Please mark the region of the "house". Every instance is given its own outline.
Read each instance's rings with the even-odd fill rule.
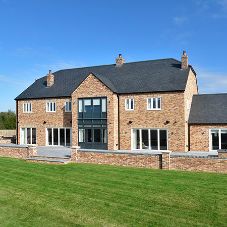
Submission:
[[[170,150],[174,152],[187,152],[189,148],[198,149],[196,135],[191,135],[198,127],[205,127],[202,121],[196,122],[196,114],[199,107],[196,103],[201,101],[201,97],[198,93],[196,74],[192,66],[188,64],[188,57],[184,51],[180,61],[170,58],[164,59],[126,63],[120,54],[115,64],[62,70],[53,73],[49,71],[47,75],[37,80],[16,98],[17,126],[17,144],[37,144],[43,146],[74,146],[78,145],[85,149],[126,150]],[[192,115],[189,117],[192,102]],[[211,131],[211,135],[215,134]]]

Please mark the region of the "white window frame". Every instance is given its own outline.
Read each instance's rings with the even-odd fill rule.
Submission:
[[[162,108],[162,98],[160,97],[148,97],[147,100],[147,110],[161,110]],[[154,99],[156,103],[156,107],[154,109],[153,105],[153,101]],[[160,99],[160,108],[158,108],[158,99]],[[149,107],[149,99],[151,102],[151,107]]]
[[[209,151],[218,151],[216,150],[212,150],[212,138],[211,131],[214,130],[218,130],[219,136],[219,149],[221,149],[221,131],[223,130],[227,130],[227,128],[210,128],[209,131]]]
[[[30,129],[30,133],[31,143],[29,144],[32,144],[32,129],[35,129],[36,131],[36,143],[37,141],[37,131],[36,127],[20,127],[20,144],[24,145],[28,145],[27,141],[25,144],[24,141],[25,137],[27,140],[27,129]],[[24,132],[24,136],[22,137],[23,132],[22,134],[23,129],[25,129]]]
[[[148,134],[149,144],[149,150],[154,151],[162,151],[164,150],[160,150],[160,132],[158,131],[162,130],[166,130],[166,134],[167,146],[167,151],[168,149],[168,145],[169,147],[168,140],[168,129],[166,128],[132,128],[131,131],[131,150],[145,150],[143,149],[142,148],[142,130],[148,130]],[[151,147],[151,141],[150,134],[150,130],[157,130],[158,147],[158,149],[156,150],[152,150],[150,149]],[[140,148],[138,149],[134,149],[133,146],[133,130],[139,130],[140,142]]]
[[[60,143],[60,129],[64,129],[64,134],[65,138],[64,138],[66,142],[66,129],[70,129],[70,146],[72,146],[72,128],[70,127],[46,127],[46,146],[61,146]],[[53,130],[56,129],[58,130],[58,145],[54,145],[54,134]],[[52,142],[51,140],[52,145],[49,145],[48,142],[48,129],[51,129],[52,133]]]
[[[128,111],[133,111],[134,109],[134,98],[126,98],[125,101],[125,110]],[[127,101],[129,101],[129,108],[127,108]],[[131,102],[133,102],[133,107],[131,106]]]
[[[56,112],[56,102],[54,101],[50,101],[46,102],[46,112]],[[52,109],[50,109],[51,107],[52,104]],[[53,107],[54,105],[54,109]]]
[[[65,112],[72,112],[72,106],[72,101],[66,101],[65,104]],[[71,109],[69,108],[70,107],[71,107]],[[71,104],[71,105],[70,105],[70,104]]]
[[[30,102],[24,102],[23,105],[23,113],[32,113],[32,103]]]

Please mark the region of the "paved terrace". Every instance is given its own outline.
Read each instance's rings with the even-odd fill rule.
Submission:
[[[38,146],[37,149],[37,156],[47,157],[62,158],[70,158],[71,156],[71,149],[70,147],[56,146]],[[79,150],[84,152],[105,153],[123,154],[142,155],[152,155],[150,156],[157,155],[161,155],[161,151],[143,150],[107,150],[87,149],[81,149]],[[188,152],[173,152],[171,153],[171,157],[198,157],[196,158],[202,157],[207,158],[218,157],[218,152],[216,151],[203,152],[199,151],[190,151]],[[9,143],[11,144],[0,144],[0,147],[28,147],[25,145],[20,145]]]

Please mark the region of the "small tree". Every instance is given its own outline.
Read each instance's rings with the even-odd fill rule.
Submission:
[[[8,110],[8,112],[0,112],[0,129],[16,129],[16,115],[14,111]]]

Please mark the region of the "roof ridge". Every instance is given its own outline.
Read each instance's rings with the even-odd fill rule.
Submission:
[[[127,62],[122,65],[136,63],[140,63],[145,62],[156,61],[170,60],[174,60],[180,63],[182,62],[178,60],[173,58],[164,58],[162,59],[146,60],[141,61]],[[105,64],[107,65],[103,65],[89,66],[83,67],[73,68],[65,69],[61,69],[53,73],[53,74],[57,72],[68,70],[81,69],[98,67],[96,68],[100,67],[105,66],[114,66],[117,64]]]
[[[212,93],[210,94],[193,94],[196,96],[200,96],[213,95],[227,95],[227,93]]]

